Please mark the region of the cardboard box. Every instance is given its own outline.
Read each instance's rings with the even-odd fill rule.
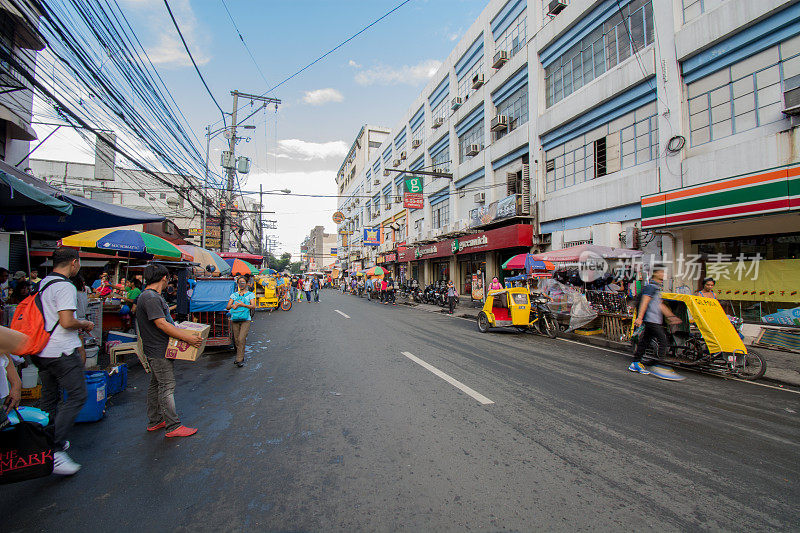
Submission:
[[[202,337],[202,344],[198,347],[191,346],[185,342],[171,337],[165,356],[168,359],[194,361],[198,359],[205,349],[206,341],[210,332],[210,325],[185,321],[175,325],[179,328],[190,330],[197,332]]]

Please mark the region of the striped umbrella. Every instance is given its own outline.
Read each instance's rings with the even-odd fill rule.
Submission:
[[[367,276],[376,277],[380,277],[384,276],[387,272],[385,269],[379,266],[375,266],[367,270],[366,273]]]
[[[219,255],[212,251],[195,245],[178,245],[178,248],[187,254],[192,256],[194,261],[200,264],[200,265],[205,271],[209,265],[215,268],[213,272],[221,274],[230,273],[231,267]]]
[[[157,236],[134,230],[109,228],[88,231],[72,235],[61,239],[60,244],[67,247],[79,248],[87,251],[140,259],[178,260],[191,260],[191,256],[186,254],[175,245]]]
[[[231,267],[231,273],[235,275],[254,274],[252,275],[258,274],[258,269],[253,265],[248,262],[238,258],[234,259],[228,259],[223,260]]]

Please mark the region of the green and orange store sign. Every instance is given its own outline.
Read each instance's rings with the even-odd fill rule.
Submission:
[[[719,221],[754,216],[800,211],[800,164],[793,164],[748,174],[741,175],[670,191],[643,196],[641,200],[642,229],[648,229]]]

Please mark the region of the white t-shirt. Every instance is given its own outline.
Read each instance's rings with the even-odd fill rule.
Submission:
[[[50,330],[59,320],[59,311],[70,310],[74,312],[77,308],[77,291],[74,285],[67,280],[66,282],[58,282],[47,288],[42,294],[42,305],[46,328]],[[69,354],[81,346],[81,343],[78,330],[66,330],[59,323],[51,335],[48,343],[39,356],[45,358],[56,358],[64,354]],[[51,281],[62,278],[53,275],[45,277],[40,284],[41,289],[46,287]]]

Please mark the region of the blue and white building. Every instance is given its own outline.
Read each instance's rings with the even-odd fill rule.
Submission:
[[[418,253],[390,255],[399,247],[428,250],[439,240],[454,240],[507,225],[528,224],[534,228],[528,250],[539,251],[590,243],[618,247],[647,246],[669,259],[677,254],[770,248],[775,261],[800,257],[799,185],[793,184],[793,167],[799,156],[794,117],[800,107],[800,47],[800,3],[787,0],[492,0],[374,153],[356,179],[370,199],[358,207],[361,224],[382,229],[383,245],[373,254],[361,252],[373,261],[391,256],[408,276],[425,283],[443,276],[455,278],[463,289],[469,274],[479,265],[491,277],[518,248],[483,248],[463,266],[461,250],[445,258],[435,251],[436,261]],[[704,210],[704,194],[738,188],[737,176],[759,175],[778,169],[784,193],[764,199],[763,209],[746,209],[734,194],[707,200],[715,209],[693,219],[692,214]],[[425,208],[410,211],[402,208],[403,175],[385,169],[435,169],[452,173],[453,179],[424,179]],[[695,203],[679,204],[684,197]]]

